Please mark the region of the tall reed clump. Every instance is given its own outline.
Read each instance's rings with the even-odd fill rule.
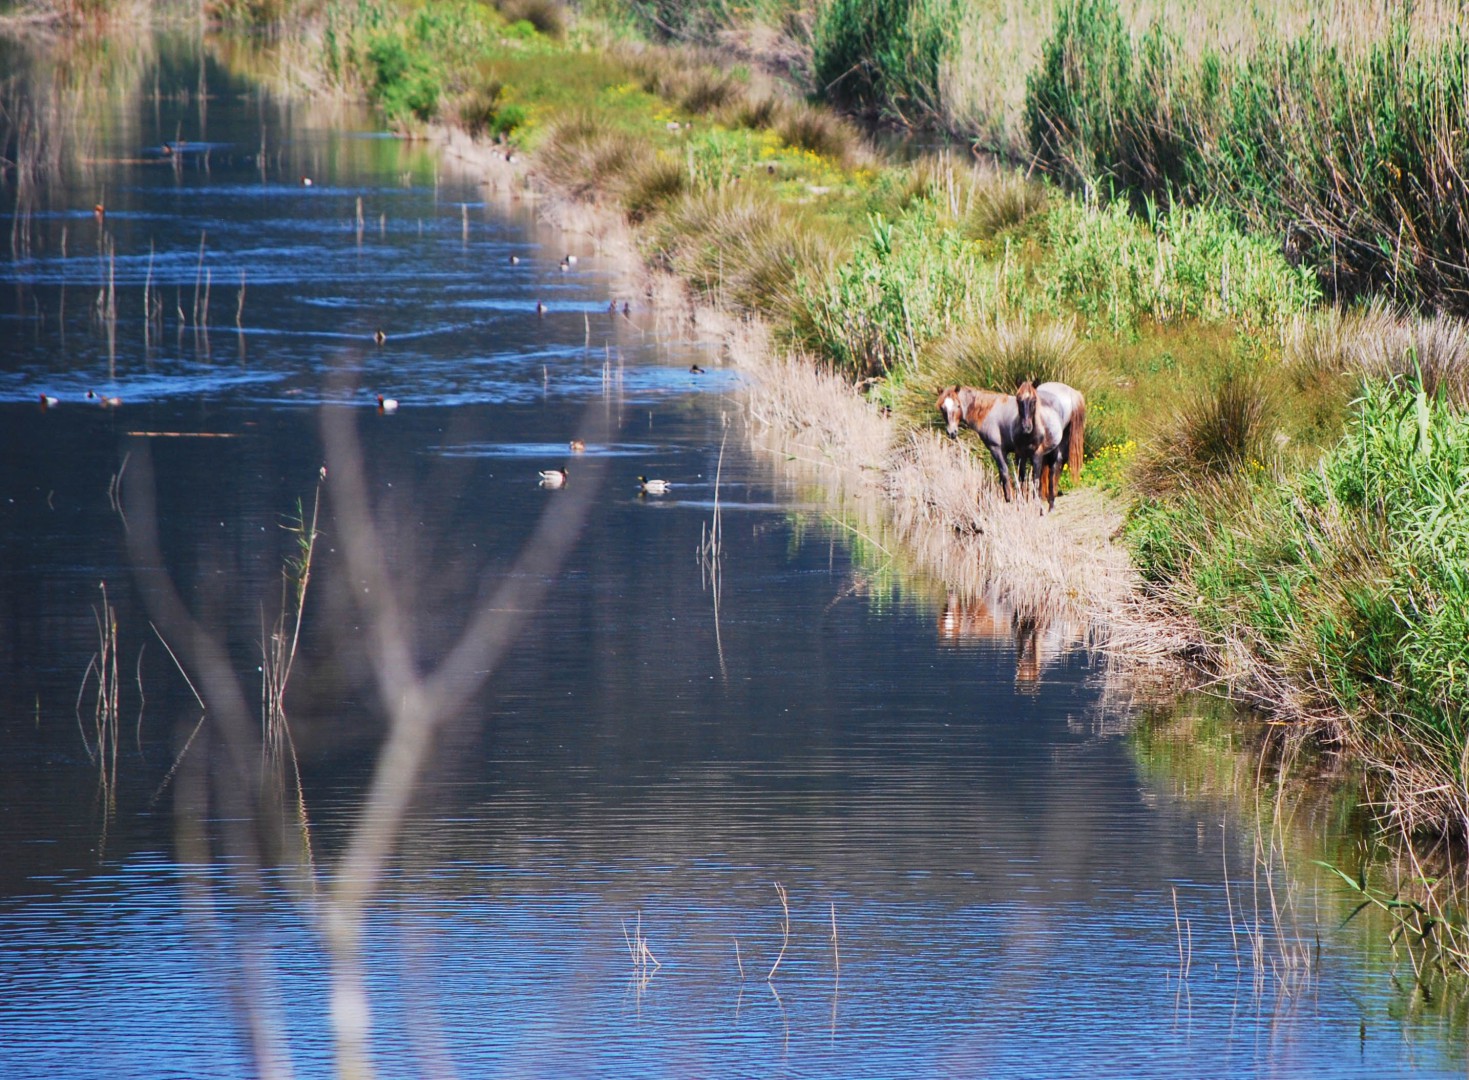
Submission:
[[[1196,187],[1225,200],[1248,224],[1283,235],[1304,260],[1320,267],[1331,288],[1346,296],[1382,291],[1404,299],[1423,299],[1455,310],[1469,310],[1469,152],[1469,38],[1460,26],[1435,45],[1417,47],[1402,23],[1359,58],[1347,58],[1314,35],[1267,50],[1241,67],[1203,133],[1210,150],[1198,161]]]
[[[939,93],[940,70],[947,47],[948,29],[956,22],[960,8],[956,0],[832,0],[819,6],[812,31],[813,75],[819,93],[837,104],[910,122],[921,122],[939,117],[943,113]]]
[[[1247,55],[1230,59],[1209,51],[1187,59],[1181,38],[1156,22],[1137,39],[1129,32],[1114,0],[1083,0],[1058,5],[1055,29],[1027,83],[1026,128],[1030,150],[1040,166],[1070,185],[1095,184],[1126,198],[1135,207],[1211,201],[1248,228],[1276,237],[1292,260],[1316,269],[1324,287],[1343,297],[1379,293],[1469,311],[1469,162],[1469,33],[1455,25],[1430,44],[1415,42],[1403,21],[1358,54],[1345,54],[1314,28],[1291,40],[1263,42]]]
[[[1058,3],[1054,31],[1044,45],[1038,67],[1027,77],[1025,111],[1026,136],[1036,165],[1073,187],[1094,181],[1128,195],[1139,209],[1145,199],[1162,205],[1186,187],[1196,149],[1187,117],[1175,115],[1181,107],[1176,40],[1157,23],[1138,41],[1134,41],[1114,0],[1080,0]]]

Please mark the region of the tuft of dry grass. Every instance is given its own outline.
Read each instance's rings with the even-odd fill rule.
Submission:
[[[575,113],[555,122],[547,132],[534,160],[535,171],[575,198],[591,200],[616,187],[638,164],[654,157],[653,147],[647,139],[621,130],[612,129],[590,113]]]
[[[790,102],[779,110],[771,126],[788,146],[811,151],[836,163],[843,168],[851,167],[864,157],[862,137],[850,123],[832,112],[801,102]]]
[[[1080,387],[1091,386],[1097,381],[1082,351],[1074,325],[1068,322],[1031,322],[1019,319],[967,324],[928,345],[920,360],[921,376],[905,385],[894,408],[908,422],[928,426],[937,420],[934,399],[937,387],[958,384],[1010,393],[1027,378],[1034,382],[1057,381]]]
[[[1273,456],[1276,407],[1272,396],[1257,377],[1227,373],[1214,386],[1185,397],[1150,433],[1133,467],[1142,491],[1171,491],[1229,478],[1252,469],[1259,472]]]
[[[1285,354],[1288,367],[1299,385],[1339,382],[1344,378],[1354,386],[1363,376],[1386,379],[1396,376],[1414,377],[1421,371],[1424,388],[1431,396],[1440,393],[1459,406],[1469,405],[1469,323],[1447,315],[1403,315],[1384,302],[1378,301],[1356,310],[1326,309],[1313,318],[1297,320],[1287,335]]]
[[[1049,191],[1043,183],[1018,172],[1004,170],[990,173],[974,187],[969,209],[964,220],[964,234],[979,239],[991,239],[1004,230],[1014,228],[1047,208],[1049,201]]]
[[[688,171],[683,163],[664,155],[656,155],[634,166],[622,179],[619,191],[619,201],[628,220],[634,223],[643,222],[661,211],[685,193],[688,188]]]
[[[834,244],[827,231],[798,208],[777,200],[749,185],[690,194],[671,204],[653,227],[649,254],[666,269],[689,282],[703,296],[739,312],[756,312],[779,319],[788,317],[802,303],[795,283],[800,276],[823,277],[833,261]]]
[[[783,102],[781,98],[773,94],[750,93],[721,112],[720,121],[729,125],[759,130],[770,128],[777,122],[782,112]]]

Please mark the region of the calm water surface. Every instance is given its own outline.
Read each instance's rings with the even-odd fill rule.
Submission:
[[[437,162],[428,148],[368,134],[370,118],[325,117],[252,89],[186,42],[148,43],[118,94],[49,89],[99,122],[62,131],[57,170],[32,202],[9,176],[0,228],[24,239],[0,260],[0,735],[0,1075],[11,1077],[255,1076],[254,1046],[276,1047],[302,1077],[333,1073],[327,958],[316,929],[309,874],[235,808],[226,738],[207,722],[163,645],[158,588],[137,576],[113,494],[133,483],[156,491],[163,563],[182,603],[229,658],[247,702],[258,701],[262,627],[279,609],[290,518],[311,504],[323,460],[321,410],[351,410],[393,579],[425,668],[449,650],[483,586],[505,577],[551,501],[589,492],[587,520],[538,609],[524,615],[509,655],[442,740],[364,944],[382,1076],[1369,1076],[1462,1073],[1462,1044],[1433,1012],[1406,1009],[1376,943],[1322,878],[1267,857],[1286,916],[1275,922],[1252,855],[1257,817],[1163,766],[1144,768],[1085,651],[1018,649],[1007,617],[919,582],[889,588],[781,457],[750,448],[740,416],[740,382],[715,353],[664,329],[587,240],[538,226],[533,208]],[[304,794],[311,865],[326,876],[353,826],[385,729],[365,642],[361,585],[345,569],[329,475],[302,645],[287,704]],[[121,719],[116,785],[107,790],[93,755],[100,582],[117,608]],[[723,559],[719,607],[696,552],[712,514],[722,444]],[[537,470],[570,464],[566,491],[538,488]],[[638,474],[673,480],[672,496],[640,497]],[[628,944],[641,935],[661,967],[635,967]],[[4,55],[40,85],[31,55],[8,45]],[[372,407],[377,392],[402,400],[393,416]],[[87,390],[124,401],[112,410],[86,402]]]

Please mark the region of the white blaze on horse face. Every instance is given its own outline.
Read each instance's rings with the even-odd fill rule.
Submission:
[[[952,395],[945,397],[940,405],[946,420],[947,432],[950,437],[956,436],[958,431],[961,409],[956,397]]]

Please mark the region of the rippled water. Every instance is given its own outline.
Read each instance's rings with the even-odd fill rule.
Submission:
[[[534,208],[439,165],[428,147],[341,130],[246,86],[180,43],[164,43],[159,78],[208,79],[209,109],[168,92],[113,103],[132,118],[86,170],[72,162],[32,209],[31,248],[0,260],[0,603],[0,806],[0,1074],[9,1077],[246,1077],[272,1057],[311,1077],[333,1072],[327,972],[308,873],[236,809],[225,736],[207,724],[153,627],[160,585],[139,575],[113,495],[130,484],[152,488],[170,585],[230,658],[244,696],[257,695],[262,621],[274,618],[298,500],[309,509],[323,459],[320,410],[355,410],[369,493],[422,666],[442,660],[484,585],[505,575],[551,501],[590,491],[586,526],[502,665],[441,742],[364,942],[381,1075],[672,1076],[1367,1076],[1462,1072],[1462,1050],[1431,1013],[1405,1012],[1374,939],[1341,921],[1328,884],[1266,858],[1277,878],[1262,890],[1251,854],[1256,819],[1184,768],[1147,759],[1103,697],[1096,660],[1043,632],[1018,634],[1008,614],[915,581],[896,588],[781,458],[746,445],[737,378],[712,351],[671,335],[586,240],[537,225]],[[302,650],[288,700],[315,868],[324,882],[354,823],[384,733],[360,595],[339,551],[347,523],[329,479]],[[122,742],[111,810],[93,758],[96,624],[102,581],[118,611]],[[725,531],[719,604],[696,554],[718,496]],[[95,309],[111,278],[119,314],[113,332]],[[537,470],[567,465],[567,490],[539,488]],[[669,497],[640,496],[639,474],[672,480]],[[209,294],[208,327],[194,317],[196,288]],[[87,403],[86,390],[123,398],[114,410]],[[639,935],[661,966],[633,964]],[[396,415],[373,408],[377,392],[402,400]],[[146,321],[144,287],[164,310]],[[15,224],[14,185],[0,227]]]

